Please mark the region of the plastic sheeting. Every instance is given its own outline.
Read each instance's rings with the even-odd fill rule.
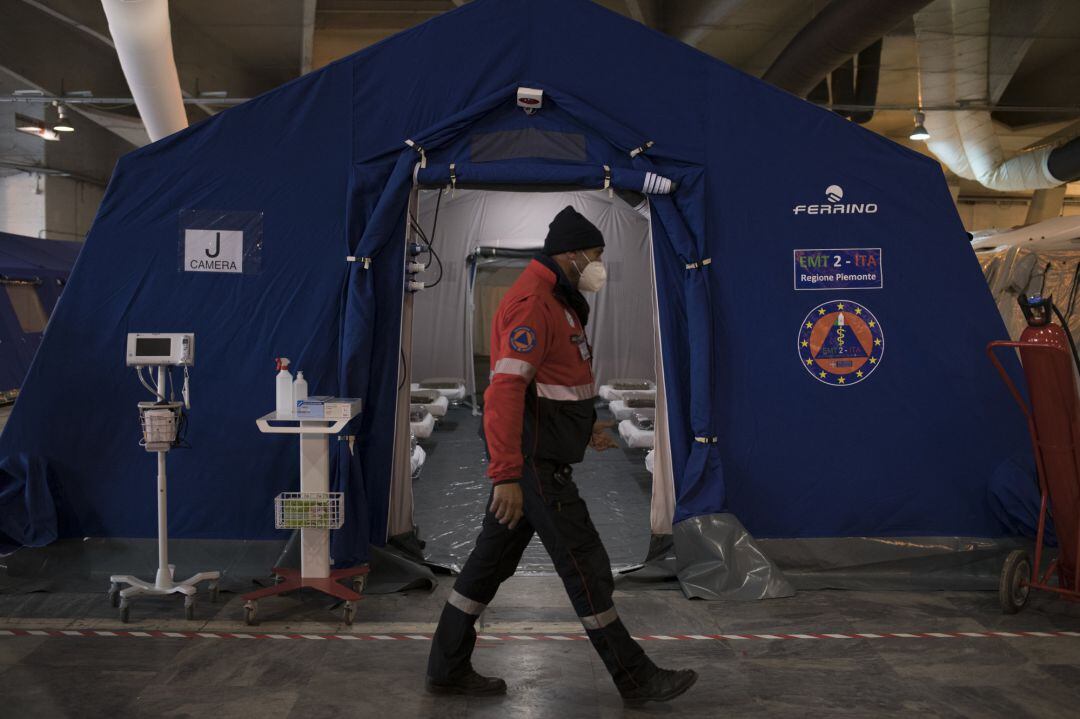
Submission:
[[[998,586],[1002,562],[1009,551],[1019,548],[1031,549],[1030,541],[1018,538],[910,537],[898,538],[846,537],[811,539],[758,539],[758,545],[784,572],[788,580],[799,590],[830,589],[896,591],[929,590],[995,590]]]
[[[413,447],[411,454],[410,461],[411,476],[414,480],[418,478],[421,471],[426,461],[426,452],[421,446],[417,445]]]
[[[1015,548],[1031,550],[1031,541],[1017,538],[989,539],[953,537],[919,537],[897,538],[847,537],[811,539],[757,539],[756,550],[743,560],[751,567],[756,566],[756,552],[762,552],[782,573],[784,578],[796,591],[829,589],[867,591],[992,591],[997,589],[1004,557]],[[647,585],[664,589],[664,582],[679,582],[678,563],[670,535],[654,537],[645,563],[625,570],[620,579],[636,587]],[[714,598],[716,584],[731,584],[723,566],[710,567],[711,554],[685,575],[693,580],[691,590],[705,598]],[[681,530],[694,534],[700,529],[689,524]],[[715,573],[714,581],[703,587],[710,572]],[[1047,565],[1053,557],[1051,551],[1046,560]],[[689,540],[684,535],[682,547]],[[735,598],[721,594],[719,598]]]
[[[491,489],[490,480],[485,477],[486,463],[483,444],[478,434],[479,419],[464,408],[452,408],[442,428],[425,445],[430,451],[423,473],[413,485],[416,524],[425,543],[424,553],[428,562],[458,571],[472,549],[480,530],[482,517]],[[589,449],[583,463],[575,466],[574,477],[615,568],[625,568],[640,562],[648,547],[651,480],[636,452],[626,453],[615,449],[599,452]],[[531,574],[550,574],[555,570],[540,541],[535,539],[527,548],[519,566],[519,571]],[[607,415],[601,408],[601,419]]]
[[[972,243],[997,306],[1012,339],[1017,340],[1027,325],[1017,302],[1018,295],[1036,293],[1051,297],[1067,320],[1074,337],[1080,337],[1080,217],[1061,217],[1009,231],[978,233]]]
[[[792,596],[796,590],[735,516],[728,513],[720,513],[695,517],[675,524],[673,534],[677,565],[678,582],[687,598],[748,600],[776,598]]]

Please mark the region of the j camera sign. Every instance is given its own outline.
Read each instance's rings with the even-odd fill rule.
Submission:
[[[186,229],[184,239],[185,247],[184,272],[243,273],[243,230],[220,230]]]
[[[878,212],[878,205],[874,203],[844,203],[844,189],[837,185],[830,185],[825,192],[825,197],[828,202],[820,204],[798,204],[793,207],[793,214],[798,215],[874,214]]]

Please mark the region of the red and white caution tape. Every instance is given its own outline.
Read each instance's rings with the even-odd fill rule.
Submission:
[[[726,642],[798,640],[962,639],[985,638],[1080,638],[1080,632],[1068,631],[955,631],[947,632],[786,633],[753,634],[737,633],[713,634],[650,634],[635,636],[638,641],[722,641]],[[326,640],[361,641],[431,641],[431,634],[386,634],[225,632],[109,630],[80,629],[76,630],[42,629],[0,629],[0,638],[33,636],[46,637],[96,637],[206,639]],[[552,634],[478,634],[478,640],[496,642],[519,641],[572,641],[589,639],[584,633],[556,633]]]

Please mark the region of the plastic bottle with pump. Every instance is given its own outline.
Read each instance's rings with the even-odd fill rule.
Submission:
[[[308,384],[305,379],[302,371],[298,371],[293,386],[294,413],[299,402],[308,398]]]
[[[295,406],[293,382],[293,377],[289,371],[290,361],[286,358],[276,358],[278,373],[276,377],[276,413],[280,416],[295,416]]]

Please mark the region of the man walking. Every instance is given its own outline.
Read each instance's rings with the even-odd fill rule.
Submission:
[[[672,700],[690,688],[698,676],[691,670],[672,671],[658,668],[635,642],[617,614],[612,597],[614,585],[608,557],[572,477],[572,465],[582,461],[596,418],[591,352],[585,333],[590,308],[580,291],[599,291],[607,279],[601,260],[605,241],[599,229],[569,206],[552,220],[542,253],[533,260],[503,298],[494,321],[491,342],[492,379],[485,395],[483,430],[490,460],[488,474],[494,486],[480,535],[444,607],[432,645],[427,674],[427,690],[433,693],[487,695],[506,693],[506,682],[477,674],[470,661],[476,638],[474,623],[493,598],[501,582],[511,577],[534,533],[538,534],[553,562],[583,626],[627,704]]]

